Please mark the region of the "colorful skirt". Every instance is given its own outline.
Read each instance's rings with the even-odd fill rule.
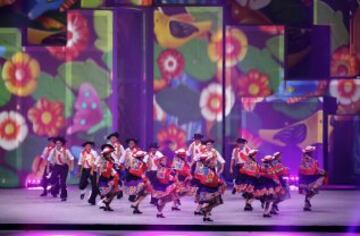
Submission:
[[[309,194],[307,193],[317,194],[320,187],[324,183],[325,179],[325,176],[323,175],[318,174],[314,175],[304,175],[300,174],[299,177],[299,193],[302,194]]]
[[[270,178],[265,177],[261,176],[258,180],[255,190],[255,197],[260,200],[263,201],[273,201],[277,200],[279,196],[285,192],[282,187],[279,183]]]
[[[131,174],[127,171],[126,173],[125,180],[125,193],[131,196],[133,195],[137,195],[143,191],[145,186],[143,179],[141,177],[135,176]]]
[[[178,182],[176,188],[176,193],[180,196],[191,195],[192,190],[192,186],[191,188],[189,181],[185,181],[187,177],[180,175],[178,177]]]
[[[239,173],[235,181],[235,188],[237,192],[243,193],[243,196],[246,198],[252,198],[255,192],[255,188],[257,185],[258,180],[257,177],[252,176],[240,173]]]
[[[280,184],[282,188],[283,191],[281,191],[278,197],[278,200],[283,201],[291,198],[289,186],[286,180],[282,177],[280,177],[279,180],[280,180]]]
[[[152,187],[152,194],[153,198],[157,198],[158,199],[163,198],[170,195],[176,191],[176,187],[177,187],[175,182],[171,182],[165,183],[160,182],[158,178],[152,178],[150,181],[150,183]]]
[[[105,176],[100,176],[99,179],[99,191],[101,196],[103,197],[109,194],[118,192],[119,189],[117,184],[115,184],[114,179],[113,177],[109,178],[103,177]]]
[[[221,195],[220,186],[218,187],[208,187],[203,185],[199,187],[198,202],[198,203],[202,204],[206,203],[215,204],[221,204],[223,203]]]

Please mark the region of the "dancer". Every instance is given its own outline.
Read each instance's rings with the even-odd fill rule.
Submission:
[[[165,218],[162,211],[167,203],[172,201],[176,198],[175,193],[176,195],[176,184],[175,171],[167,166],[167,158],[168,157],[164,156],[159,159],[158,164],[158,168],[156,172],[156,178],[151,180],[152,192],[153,197],[157,200],[156,206],[158,211],[156,217],[161,218]]]
[[[272,167],[273,165],[274,170],[278,177],[283,190],[283,191],[274,202],[272,206],[272,208],[270,212],[272,214],[278,214],[279,208],[278,209],[278,204],[283,201],[290,198],[290,192],[287,180],[286,179],[289,175],[289,169],[285,166],[283,164],[281,160],[281,152],[277,152],[273,154],[273,159],[271,163]]]
[[[41,182],[41,186],[43,187],[43,191],[40,196],[47,196],[47,187],[49,186],[50,182],[51,174],[53,167],[52,163],[51,163],[48,161],[49,155],[51,151],[55,146],[55,139],[54,137],[50,137],[49,139],[48,137],[48,144],[44,149],[40,157],[41,157],[42,161],[46,162],[42,177]]]
[[[194,200],[197,205],[197,206],[194,212],[194,215],[204,215],[201,211],[202,205],[200,202],[200,188],[201,184],[202,172],[204,169],[205,162],[208,157],[207,153],[202,151],[194,160],[194,161],[191,166],[191,176],[192,176],[190,184],[191,188],[191,192],[194,196],[195,200]],[[205,146],[200,149],[205,150]]]
[[[278,176],[275,171],[271,163],[273,160],[273,156],[267,155],[260,161],[262,162],[259,168],[259,178],[256,185],[255,190],[255,194],[256,198],[260,200],[264,205],[264,210],[263,217],[272,217],[270,212],[272,208],[273,203],[277,200],[279,195],[283,192]]]
[[[98,158],[99,160],[99,156],[96,150],[93,149],[96,143],[89,141],[86,142],[81,145],[84,147],[80,155],[78,163],[80,170],[79,172],[80,176],[79,188],[81,193],[80,194],[80,199],[84,200],[86,189],[90,179],[91,187],[91,193],[90,197],[87,202],[94,206],[96,202],[96,197],[98,193],[97,182],[96,184],[97,176],[97,172],[95,163]]]
[[[123,153],[123,154],[119,160],[119,164],[128,167],[130,166],[132,158],[136,152],[140,150],[137,145],[138,141],[136,140],[138,139],[130,138],[126,140],[127,146],[128,146]]]
[[[155,178],[156,178],[156,174],[158,169],[158,160],[164,156],[158,149],[159,149],[159,145],[156,143],[151,143],[149,147],[148,152],[145,157],[144,162],[147,163],[148,167],[148,171],[146,173],[147,178],[151,181],[150,182]],[[156,199],[152,196],[152,192],[151,195],[150,205],[151,204],[156,205]]]
[[[189,183],[191,179],[190,169],[191,169],[189,164],[186,159],[186,151],[183,147],[175,151],[175,156],[172,163],[172,169],[175,170],[177,183],[177,188],[175,194],[175,198],[173,202],[174,203],[172,209],[174,211],[178,211],[180,210],[179,206],[181,205],[180,198],[190,193],[190,188]]]
[[[119,133],[117,132],[116,132],[109,134],[107,137],[108,142],[106,143],[110,144],[114,148],[114,152],[112,154],[112,158],[114,159],[115,163],[118,163],[121,157],[124,155],[125,151],[123,145],[120,143],[119,138]]]
[[[116,150],[113,146],[109,144],[103,144],[101,147],[101,154],[102,158],[97,164],[99,168],[99,178],[98,182],[99,188],[99,192],[102,198],[99,205],[103,204],[105,205],[99,208],[105,211],[114,211],[110,206],[112,201],[117,194],[119,190],[119,184],[120,178],[118,174],[114,168],[114,161],[112,157],[112,153]]]
[[[67,187],[66,183],[68,172],[72,170],[73,166],[74,158],[70,151],[65,146],[66,140],[62,137],[56,137],[55,142],[56,146],[51,151],[49,155],[49,161],[54,164],[54,165],[51,177],[51,185],[52,183],[51,194],[55,197],[57,197],[60,188],[60,195],[61,201],[67,201]]]
[[[192,164],[194,162],[195,156],[199,155],[200,153],[200,148],[202,144],[202,140],[204,136],[202,134],[196,133],[193,136],[193,140],[191,144],[189,146],[187,152],[187,156],[191,157],[190,158],[190,163]]]
[[[226,188],[224,181],[223,182],[219,174],[217,172],[217,168],[218,161],[216,156],[209,157],[203,159],[204,161],[202,166],[202,170],[199,174],[200,179],[199,194],[199,202],[202,206],[200,211],[203,213],[203,222],[208,221],[212,222],[213,221],[210,217],[212,209],[222,204],[223,204],[222,195]]]
[[[299,170],[299,193],[305,195],[305,204],[303,210],[306,211],[311,211],[312,206],[310,202],[311,198],[318,194],[320,186],[324,184],[326,177],[326,173],[323,169],[319,168],[318,161],[313,158],[315,149],[317,149],[313,146],[308,146],[303,149],[303,154]]]
[[[257,177],[259,172],[259,168],[256,159],[256,155],[258,152],[258,150],[253,149],[249,151],[248,156],[243,166],[240,170],[235,182],[235,187],[237,192],[241,193],[245,200],[245,204],[244,211],[252,211],[253,209],[252,205],[251,204],[254,199],[255,185],[256,187],[257,181]]]
[[[237,193],[236,192],[235,183],[237,177],[238,177],[240,169],[242,168],[247,158],[250,148],[246,146],[247,142],[247,140],[242,138],[238,138],[236,141],[236,145],[232,152],[231,160],[230,165],[230,174],[233,176],[234,180],[234,187],[232,193],[233,194]]]
[[[215,141],[212,139],[208,139],[203,142],[206,146],[205,150],[204,151],[208,156],[209,160],[210,159],[214,158],[215,159],[217,163],[216,166],[216,170],[218,175],[221,176],[224,170],[225,161],[222,156],[214,147],[214,145]],[[201,148],[200,151],[202,151]]]
[[[124,161],[126,169],[125,184],[125,190],[129,197],[129,201],[133,203],[130,207],[134,209],[132,214],[141,214],[143,213],[139,210],[139,206],[143,200],[147,195],[149,191],[148,186],[148,182],[145,176],[145,173],[147,169],[147,166],[144,160],[146,153],[140,150],[132,155],[127,155]]]

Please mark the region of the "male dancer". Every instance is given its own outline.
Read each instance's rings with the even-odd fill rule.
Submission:
[[[39,196],[47,196],[47,188],[50,183],[51,171],[52,173],[53,166],[48,160],[49,155],[51,151],[55,146],[55,139],[54,137],[50,137],[49,139],[48,137],[48,144],[44,149],[41,155],[41,159],[46,163],[41,181],[41,186],[43,187],[43,191],[41,195]]]
[[[49,161],[54,164],[54,165],[51,177],[51,181],[52,185],[51,193],[55,198],[59,192],[60,187],[60,195],[61,201],[67,201],[67,188],[66,181],[69,170],[73,169],[74,158],[70,151],[65,147],[66,140],[62,137],[56,137],[55,142],[56,146],[51,151],[49,155]]]
[[[80,179],[79,188],[81,192],[80,197],[82,199],[84,199],[85,195],[85,191],[88,184],[89,179],[90,180],[92,189],[90,197],[88,201],[91,205],[95,205],[96,201],[96,197],[98,192],[97,183],[96,185],[97,176],[97,172],[96,168],[95,163],[99,156],[96,150],[93,149],[95,143],[90,141],[88,141],[82,144],[83,148],[84,147],[80,155],[78,163],[78,164],[80,168],[79,174],[80,172]]]

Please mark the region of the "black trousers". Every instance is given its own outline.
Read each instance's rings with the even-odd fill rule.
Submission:
[[[97,194],[98,194],[98,190],[96,181],[97,177],[97,173],[95,172],[94,171],[92,176],[91,173],[91,169],[89,168],[85,169],[85,167],[82,171],[80,179],[79,188],[81,190],[85,190],[88,185],[90,180],[92,190],[91,195],[89,199],[90,202],[95,202]]]
[[[51,182],[52,186],[51,193],[53,195],[57,195],[59,192],[60,190],[60,196],[63,200],[64,197],[66,200],[67,196],[67,188],[66,181],[69,169],[69,166],[65,164],[66,165],[58,165],[56,164],[53,168],[51,178]]]
[[[41,181],[41,185],[43,188],[45,193],[47,190],[47,186],[51,184],[51,173],[53,168],[53,166],[48,163],[44,170]],[[47,176],[49,176],[50,174],[50,177]]]

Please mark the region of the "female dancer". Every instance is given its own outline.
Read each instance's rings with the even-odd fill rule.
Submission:
[[[233,194],[235,194],[236,193],[235,182],[239,174],[240,169],[242,168],[247,158],[250,148],[246,146],[247,142],[247,140],[242,138],[238,138],[236,141],[236,145],[232,152],[231,160],[230,165],[230,173],[234,178],[234,187],[232,193]]]
[[[259,178],[256,185],[255,191],[255,195],[257,199],[264,203],[264,210],[263,217],[271,217],[270,211],[271,211],[273,203],[277,200],[279,195],[283,191],[279,181],[278,176],[275,171],[271,163],[273,160],[273,156],[267,155],[261,160],[262,162],[259,169]]]
[[[214,221],[210,217],[211,211],[217,206],[224,203],[221,196],[224,192],[226,188],[225,184],[222,180],[217,172],[216,168],[218,163],[216,157],[207,157],[204,162],[204,165],[202,165],[202,169],[199,175],[200,179],[199,192],[199,202],[202,206],[201,211],[203,214],[203,221]]]
[[[284,166],[281,160],[281,152],[277,152],[273,154],[273,159],[271,163],[272,167],[273,165],[274,170],[278,177],[283,190],[283,191],[274,202],[272,208],[270,212],[272,214],[278,214],[279,208],[278,209],[278,204],[283,201],[290,198],[290,193],[288,184],[286,178],[289,174],[289,172],[288,168]]]
[[[323,169],[319,168],[318,162],[313,158],[314,152],[316,148],[313,146],[308,146],[303,149],[303,154],[299,170],[299,193],[305,195],[305,200],[304,211],[311,211],[311,207],[312,207],[310,202],[311,198],[315,196],[318,192],[321,185],[324,184],[326,177],[326,173]]]
[[[114,168],[114,161],[112,158],[112,153],[116,150],[113,146],[109,144],[105,144],[101,146],[101,150],[102,159],[97,164],[99,168],[99,178],[98,182],[100,195],[101,195],[102,199],[100,202],[106,205],[99,208],[105,211],[114,211],[110,206],[112,201],[117,194],[119,190],[119,179],[120,179],[118,174]]]
[[[257,162],[255,158],[256,158],[256,154],[258,153],[258,150],[251,149],[248,154],[248,157],[244,163],[244,164],[241,169],[240,167],[239,173],[235,181],[235,185],[236,191],[242,193],[242,196],[246,199],[245,204],[244,211],[251,211],[254,209],[253,208],[251,204],[254,199],[255,186],[257,185],[257,177],[259,173],[259,167]]]
[[[172,163],[172,169],[175,170],[177,182],[176,197],[175,201],[174,199],[174,204],[172,208],[173,211],[177,211],[180,210],[179,205],[181,204],[180,201],[180,197],[182,197],[186,195],[190,192],[190,188],[189,183],[191,179],[190,168],[190,166],[186,159],[186,150],[182,148],[179,149],[175,151],[175,156]]]
[[[146,154],[144,151],[138,150],[132,155],[128,155],[125,159],[126,167],[125,186],[125,190],[129,197],[129,201],[133,203],[130,207],[134,209],[132,214],[141,214],[143,213],[139,210],[139,206],[143,200],[147,195],[149,191],[148,188],[148,184],[146,179],[145,174],[147,167],[146,163],[144,162],[144,158]]]
[[[153,178],[151,182],[152,188],[152,195],[156,200],[156,204],[158,212],[156,216],[159,218],[165,218],[162,211],[167,203],[172,201],[176,198],[175,193],[176,195],[176,184],[175,171],[167,166],[167,158],[164,156],[158,159],[158,168],[156,172],[156,178]]]

